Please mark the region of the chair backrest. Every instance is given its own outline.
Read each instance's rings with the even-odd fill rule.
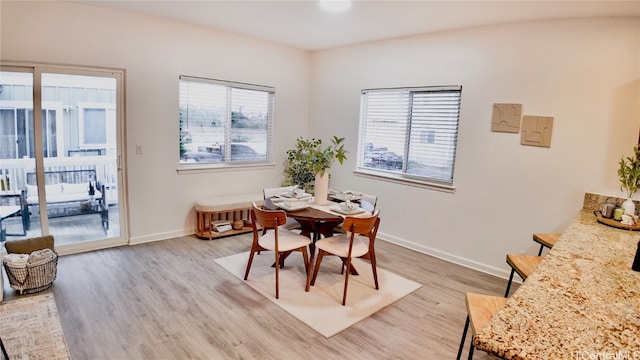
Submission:
[[[343,224],[343,228],[347,231],[356,234],[364,235],[368,237],[371,235],[375,236],[380,221],[379,216],[379,211],[375,211],[373,215],[369,217],[345,217]]]
[[[255,222],[259,223],[264,229],[274,229],[281,225],[285,224],[287,220],[286,213],[282,210],[271,210],[263,209],[257,206],[256,202],[253,202],[251,211],[252,217],[252,221],[255,225]]]
[[[263,193],[264,199],[267,199],[281,194],[285,192],[289,192],[298,187],[294,185],[294,186],[281,187],[269,188],[265,188],[263,189]]]
[[[360,203],[361,207],[366,210],[372,212],[376,210],[377,208],[377,196],[375,195],[365,194],[361,194],[361,198]]]

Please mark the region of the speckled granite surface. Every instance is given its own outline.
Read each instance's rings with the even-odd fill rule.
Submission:
[[[615,204],[621,205],[625,199],[617,197],[610,196],[591,193],[585,193],[583,205],[583,208],[587,210],[602,210],[602,205],[606,202],[611,202]],[[638,214],[640,207],[640,203],[638,200],[634,200],[636,207],[636,214]]]
[[[580,211],[554,247],[544,258],[538,268],[510,297],[507,304],[474,339],[476,348],[507,359],[640,359],[640,272],[632,271],[631,267],[640,237],[640,232],[623,230],[597,223],[592,207],[599,206],[585,196],[585,208]]]

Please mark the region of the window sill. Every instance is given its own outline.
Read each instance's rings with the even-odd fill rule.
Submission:
[[[385,172],[382,172],[364,169],[354,169],[354,175],[384,181],[417,187],[449,193],[455,193],[456,190],[454,186],[428,182],[402,176],[402,175]]]
[[[250,164],[228,165],[195,164],[180,164],[177,169],[177,174],[192,174],[212,172],[233,171],[242,171],[255,170],[270,169],[275,167],[275,163],[267,163],[265,164]]]

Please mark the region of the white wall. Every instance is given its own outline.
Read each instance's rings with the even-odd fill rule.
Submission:
[[[194,204],[197,199],[218,194],[252,191],[261,196],[262,187],[278,186],[283,177],[282,172],[286,150],[294,146],[296,137],[307,135],[310,64],[310,53],[209,29],[90,6],[57,2],[1,2],[1,26],[0,59],[126,68],[126,120],[131,241],[135,243],[193,233],[195,226]],[[275,141],[276,166],[268,169],[181,175],[176,174],[178,162],[178,77],[182,74],[272,86],[276,88],[276,113],[277,119]],[[142,144],[144,155],[136,155],[135,144]]]
[[[489,272],[505,274],[505,252],[534,251],[531,232],[562,231],[579,210],[585,190],[619,195],[616,174],[617,162],[622,154],[629,154],[637,140],[640,117],[640,31],[638,18],[572,20],[496,26],[432,34],[323,51],[313,54],[218,31],[79,4],[40,2],[4,2],[0,3],[0,59],[92,65],[126,69],[127,160],[132,243],[156,240],[194,232],[193,204],[200,197],[259,189],[280,183],[285,151],[293,146],[297,137],[307,135],[327,139],[333,135],[345,136],[351,153],[346,165],[333,168],[333,187],[355,189],[379,195],[383,218],[380,236],[410,247]],[[459,144],[455,175],[455,195],[354,176],[360,89],[374,87],[436,85],[463,85]],[[182,175],[176,174],[178,141],[178,75],[191,75],[276,86],[276,167],[271,169]],[[525,114],[554,116],[553,142],[549,149],[520,146],[518,135],[490,132],[490,121],[493,102],[522,102]],[[143,145],[144,155],[135,155],[135,144]]]
[[[476,28],[425,35],[316,52],[312,58],[310,133],[317,137],[328,138],[334,134],[346,138],[350,156],[345,165],[332,168],[332,187],[354,189],[379,195],[382,221],[379,236],[412,248],[489,272],[506,275],[505,254],[524,251],[535,255],[537,248],[530,239],[533,232],[562,232],[581,208],[584,191],[618,195],[617,163],[622,155],[630,155],[638,137],[640,116],[640,18],[605,18],[527,23]],[[360,89],[367,88],[412,86],[462,84],[462,104],[454,183],[457,191],[452,194],[355,176]],[[521,146],[519,134],[495,133],[490,130],[493,103],[521,103],[525,114],[555,117],[551,148]]]

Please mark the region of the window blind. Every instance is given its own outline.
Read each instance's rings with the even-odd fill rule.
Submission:
[[[452,185],[457,139],[462,87],[458,86],[443,87],[398,88],[392,89],[371,89],[362,91],[358,162],[360,168],[439,184]]]
[[[188,165],[192,163],[217,164],[252,163],[266,163],[271,159],[272,137],[275,89],[270,87],[194,77],[181,76],[179,88],[180,150],[180,163]]]

